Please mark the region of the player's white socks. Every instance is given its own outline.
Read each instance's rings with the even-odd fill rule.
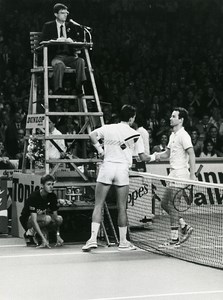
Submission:
[[[26,234],[30,236],[34,236],[35,235],[35,231],[33,227],[29,229],[26,231]]]
[[[124,243],[128,240],[126,239],[127,233],[127,226],[123,227],[117,227],[119,228],[119,232],[120,244]]]
[[[177,240],[179,238],[178,227],[171,227],[171,240]]]
[[[95,241],[97,241],[97,237],[100,226],[100,223],[92,222],[91,225],[91,235],[90,240],[97,242]]]
[[[183,228],[184,228],[186,224],[185,220],[181,217],[179,220],[180,227]]]

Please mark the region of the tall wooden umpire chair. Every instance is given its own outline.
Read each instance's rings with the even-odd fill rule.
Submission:
[[[53,41],[39,42],[41,33],[39,32],[30,32],[30,37],[31,51],[33,54],[33,66],[31,70],[31,82],[28,112],[28,116],[35,116],[39,115],[38,108],[38,93],[39,85],[38,76],[43,80],[43,93],[44,101],[42,105],[44,111],[45,123],[45,127],[42,135],[36,133],[36,128],[30,128],[26,127],[26,134],[23,159],[22,171],[26,173],[26,158],[28,142],[30,135],[37,139],[42,139],[45,144],[45,173],[55,174],[58,170],[61,164],[71,165],[73,170],[75,170],[79,178],[70,178],[65,181],[58,178],[54,188],[59,189],[65,189],[70,185],[78,187],[90,187],[95,188],[96,182],[89,179],[85,172],[79,166],[91,163],[97,163],[101,161],[97,158],[87,158],[85,149],[86,144],[89,139],[89,134],[96,124],[100,126],[104,124],[103,115],[94,77],[94,71],[91,64],[89,52],[93,46],[90,32],[87,29],[87,37],[85,33],[83,42],[77,42],[69,43],[69,46],[73,46],[83,54],[86,62],[86,67],[90,78],[93,95],[85,95],[81,97],[78,97],[74,95],[53,95],[49,94],[49,84],[48,80],[52,73],[52,67],[48,65],[48,46],[61,44],[61,42]],[[53,143],[59,151],[57,144],[53,141],[57,139],[82,140],[83,144],[83,152],[84,154],[82,158],[68,156],[62,159],[49,159],[49,143]],[[76,134],[69,134],[55,135],[49,134],[49,116],[75,116],[79,119],[80,131]],[[73,101],[77,101],[78,111],[76,112],[62,112],[50,111],[49,100],[56,101],[56,99],[73,99]],[[108,217],[111,228],[115,239],[115,243],[118,243],[116,232],[106,203],[104,211]],[[111,245],[104,223],[102,222],[102,228],[108,245]],[[88,111],[88,101],[94,104],[96,111]],[[76,70],[66,67],[65,73],[74,73]]]

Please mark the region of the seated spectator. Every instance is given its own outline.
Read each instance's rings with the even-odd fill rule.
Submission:
[[[17,159],[21,159],[23,158],[24,148],[25,138],[24,140],[25,133],[24,129],[20,128],[22,129],[18,129],[17,133],[18,149],[19,150],[17,154],[16,153],[16,157]]]
[[[214,147],[218,156],[221,157],[223,156],[223,141],[222,136],[221,138],[218,132],[218,128],[216,126],[212,125],[211,124],[211,127],[210,127],[207,135],[207,139],[211,139],[214,145]]]
[[[208,98],[207,96],[208,100],[207,105],[208,109],[209,109],[213,108],[217,106],[218,108],[219,104],[219,100],[217,99],[216,92],[215,92],[213,87],[209,87],[208,90]]]
[[[199,122],[199,120],[197,116],[196,117],[196,112],[193,106],[189,106],[188,111],[188,124],[191,128],[192,127],[196,126]]]
[[[63,241],[60,235],[60,227],[63,221],[62,216],[59,216],[57,212],[58,208],[57,201],[57,197],[53,190],[55,180],[52,175],[47,174],[41,178],[41,189],[37,191],[32,192],[26,201],[20,217],[20,221],[25,231],[24,236],[27,243],[27,246],[35,241],[33,238],[36,238],[36,233],[40,237],[41,241],[39,248],[50,248],[49,243],[48,237],[49,231],[54,231],[56,234],[56,246],[63,246]]]
[[[221,134],[222,134],[223,126],[223,120],[220,109],[217,107],[213,107],[211,111],[211,114],[209,122],[211,124],[218,128],[218,133]]]
[[[158,95],[154,95],[153,100],[152,98],[151,109],[153,109],[155,112],[157,117],[160,116],[161,108],[160,99]]]
[[[12,164],[7,156],[7,152],[6,154],[3,141],[0,141],[0,169],[3,170],[11,169],[15,169],[15,168],[14,164]]]
[[[22,122],[22,117],[20,113],[16,112],[13,117],[13,118],[12,122],[9,123],[5,132],[5,148],[8,155],[10,159],[15,159],[17,154],[19,153],[18,136],[17,138],[18,130],[19,129],[24,128],[24,124]]]
[[[149,128],[147,130],[149,134],[149,141],[150,149],[150,153],[152,153],[152,151],[154,144],[154,139],[152,134],[152,130],[153,129]]]
[[[199,140],[199,133],[196,127],[194,127],[190,129],[190,133],[191,139],[193,146],[196,158],[197,157],[199,157],[202,151],[203,147],[203,142]]]
[[[48,148],[49,158],[52,159],[59,159],[64,157],[65,156],[64,154],[66,151],[66,147],[64,139],[57,139],[52,143],[51,141],[49,144],[49,150]],[[50,117],[49,122],[49,133],[53,135],[61,135],[62,133],[58,130],[57,130],[55,126],[57,121],[58,120],[54,117]],[[53,144],[56,143],[61,150],[61,151]]]
[[[210,139],[208,139],[204,141],[203,150],[200,155],[200,157],[205,158],[210,157],[214,158],[212,157],[217,157],[217,155],[216,150],[215,150],[213,141]]]
[[[152,149],[152,153],[157,152],[161,152],[166,150],[167,149],[168,139],[168,134],[165,134],[165,133],[161,135],[160,140],[160,144],[156,145],[154,145],[154,147]]]
[[[158,141],[160,141],[161,138],[163,134],[167,134],[168,130],[169,132],[170,127],[167,123],[166,119],[165,118],[161,118],[159,123],[160,123],[158,130],[157,130],[155,139]]]
[[[153,109],[150,110],[149,118],[147,120],[147,127],[151,129],[152,130],[152,134],[154,140],[155,139],[157,131],[158,131],[159,127],[159,123],[156,113],[157,112]]]
[[[207,136],[207,132],[208,132],[211,125],[209,121],[210,119],[209,115],[207,114],[203,114],[202,119],[198,122],[200,123],[196,124],[196,128],[198,129],[199,134],[199,138],[202,142],[203,141],[205,140]]]

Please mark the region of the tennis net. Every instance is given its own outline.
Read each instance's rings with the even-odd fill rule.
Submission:
[[[128,200],[128,209],[127,209],[131,240],[137,246],[145,250],[175,257],[181,259],[222,269],[223,267],[223,184],[219,184],[202,182],[202,176],[199,174],[198,181],[182,180],[172,178],[148,173],[136,172],[132,172],[130,178],[130,188]],[[193,227],[193,232],[189,239],[183,243],[178,247],[172,246],[162,247],[166,240],[170,238],[170,217],[161,207],[161,200],[166,196],[175,201],[175,205],[176,215],[185,219],[186,223]],[[185,204],[180,208],[180,202]],[[182,239],[181,233],[179,228],[180,239]]]

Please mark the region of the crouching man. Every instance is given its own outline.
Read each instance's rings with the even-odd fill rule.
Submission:
[[[63,246],[63,241],[60,235],[60,227],[63,221],[62,217],[57,213],[58,208],[57,203],[57,197],[53,190],[55,180],[52,175],[46,174],[41,179],[41,189],[37,191],[32,192],[26,201],[20,217],[20,221],[25,231],[24,237],[27,243],[27,247],[30,244],[37,244],[36,235],[37,233],[40,238],[42,243],[37,248],[50,248],[49,244],[48,235],[49,231],[54,231],[56,234],[56,246]]]

